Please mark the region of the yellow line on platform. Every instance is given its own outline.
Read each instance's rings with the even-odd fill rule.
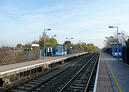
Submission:
[[[122,91],[120,87],[116,78],[112,71],[112,70],[108,63],[107,64],[110,70],[114,80],[115,80],[115,82],[118,88],[119,92],[123,92]]]

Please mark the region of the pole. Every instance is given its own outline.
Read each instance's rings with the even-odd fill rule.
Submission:
[[[121,47],[121,51],[122,61],[124,57],[123,52],[123,47],[124,47],[122,43]]]
[[[30,59],[32,62],[32,45],[31,43],[30,54]]]
[[[39,45],[38,50],[38,59],[40,59],[41,58],[40,47]]]
[[[123,38],[125,45],[125,64],[126,62],[126,46],[127,48],[126,43],[124,36],[124,32],[123,34]]]
[[[117,60],[119,63],[119,45],[118,32],[118,27],[116,27],[117,29]]]
[[[70,54],[70,39],[69,41],[69,56]]]
[[[69,56],[70,54],[70,39],[69,41]]]
[[[109,56],[110,54],[110,47],[109,49]]]
[[[53,37],[51,41],[52,48],[52,52],[51,53],[53,57]]]
[[[67,46],[65,46],[66,55],[67,57]]]
[[[112,50],[111,55],[114,55],[112,54],[113,52],[113,44],[112,46]]]
[[[55,47],[55,57],[56,55],[56,45]]]
[[[126,47],[126,41],[125,44],[125,64],[126,62],[126,49],[127,45]]]
[[[44,48],[43,59],[45,59],[45,28],[44,30],[44,46],[43,50]]]
[[[46,57],[47,55],[48,50],[47,52],[48,48],[49,49],[46,45]]]

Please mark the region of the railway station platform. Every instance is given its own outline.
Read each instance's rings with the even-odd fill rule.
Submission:
[[[101,53],[100,56],[100,58],[98,66],[96,80],[94,90],[94,92],[129,92],[129,65],[126,64],[121,61],[117,62],[117,59],[107,54],[103,53]]]
[[[46,57],[47,58],[43,59],[31,61],[19,63],[6,65],[0,66],[0,87],[3,87],[4,85],[5,83],[5,85],[10,83],[10,81],[14,81],[18,78],[24,77],[25,76],[29,74],[29,75],[34,73],[42,71],[44,69],[50,68],[51,65],[56,65],[56,63],[60,63],[58,62],[63,63],[64,61],[64,60],[75,57],[83,55],[87,53],[88,52],[82,52],[84,53],[70,54],[72,55],[62,56]]]
[[[20,71],[30,68],[37,67],[44,64],[49,64],[61,61],[72,57],[78,56],[86,53],[79,53],[77,54],[73,54],[65,56],[59,56],[51,57],[47,57],[44,59],[36,60],[32,61],[24,62],[13,64],[6,65],[0,66],[0,78],[4,77],[4,75],[7,75],[12,72],[18,72],[18,69]]]

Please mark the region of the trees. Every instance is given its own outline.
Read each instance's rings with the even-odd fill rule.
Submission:
[[[84,42],[80,42],[82,43],[78,43],[78,48],[83,49],[85,51],[92,52],[93,51],[97,51],[98,49],[98,47],[93,44],[87,44]]]
[[[45,44],[46,42],[45,46],[54,46],[59,43],[57,41],[54,37],[50,38],[49,37],[46,33],[45,38]],[[44,43],[44,34],[41,38],[40,36],[39,45],[40,43],[40,48],[43,49]]]
[[[40,45],[40,49],[43,50],[44,44],[44,35],[41,35],[43,36],[39,38],[41,39],[33,41],[30,43],[28,43],[23,46],[24,48],[29,50],[31,47],[31,43],[34,44],[39,44]],[[54,37],[50,38],[48,38],[50,37],[46,34],[45,39],[45,46],[54,46],[59,43],[57,41]]]
[[[87,44],[84,42],[83,42],[76,44],[72,44],[71,41],[66,41],[63,45],[67,46],[68,48],[67,50],[69,50],[69,45],[72,47],[72,50],[76,50],[74,49],[81,51],[89,51],[87,52],[97,51],[98,49],[98,47],[93,44]]]
[[[52,44],[52,46],[56,46],[58,43],[56,39],[54,38],[50,38],[50,40]]]

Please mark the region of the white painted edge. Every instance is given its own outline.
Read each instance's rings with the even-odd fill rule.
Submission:
[[[37,64],[27,66],[15,69],[3,72],[0,72],[0,75],[7,74],[7,73],[16,72],[22,70],[31,68],[36,66],[45,64],[49,64],[61,61],[62,60],[64,60],[71,57],[77,56],[85,53],[80,53],[75,55],[74,55],[62,58],[49,61],[50,62],[44,62]]]
[[[46,64],[50,64],[56,62],[57,62],[63,59],[63,58],[60,59],[52,60],[48,62],[45,62],[32,65],[27,66],[20,68],[15,69],[3,72],[0,72],[0,75],[6,74],[12,72],[14,72],[26,69],[34,67],[40,65]]]
[[[98,79],[98,75],[100,63],[101,53],[100,54],[99,60],[98,64],[96,76],[95,81],[93,92],[96,92]]]

